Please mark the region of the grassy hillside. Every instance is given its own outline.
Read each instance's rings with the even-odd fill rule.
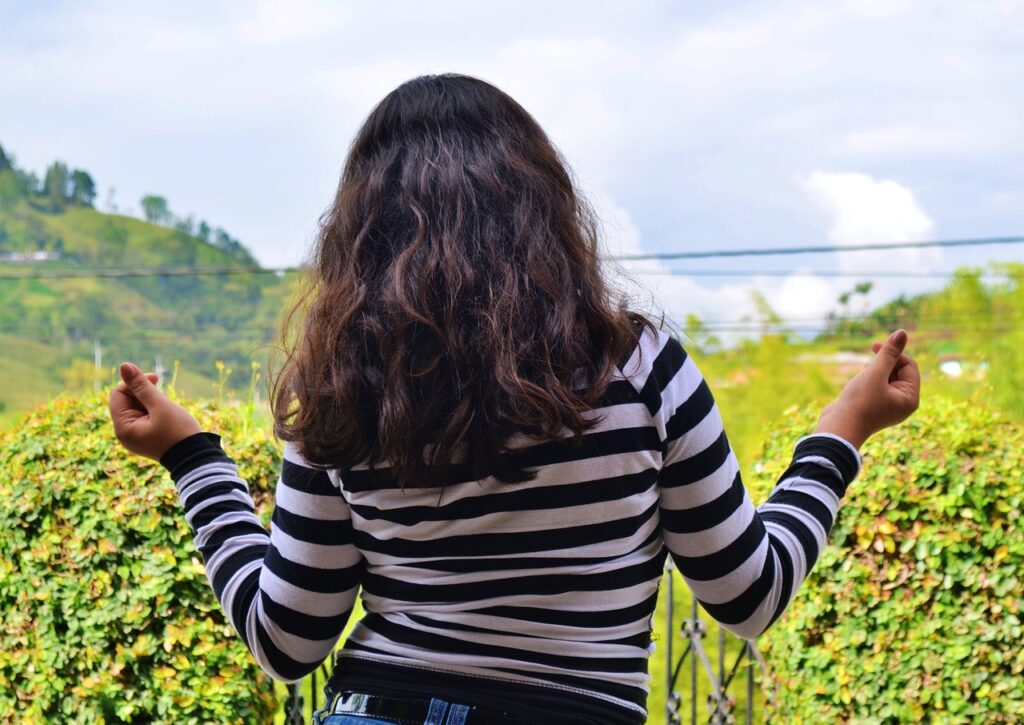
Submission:
[[[11,278],[27,275],[74,274],[100,269],[132,269],[162,267],[252,267],[248,254],[233,254],[182,229],[98,211],[85,204],[66,203],[54,207],[46,197],[31,192],[15,168],[0,168],[0,344],[0,426],[35,403],[43,402],[59,392],[93,388],[95,377],[105,386],[119,361],[130,359],[151,370],[159,360],[168,372],[176,361],[180,361],[179,385],[195,396],[212,395],[217,374],[216,360],[248,376],[251,360],[265,364],[281,313],[295,286],[295,277],[280,278],[271,274],[227,274],[198,276],[58,277]],[[98,375],[93,361],[97,339],[103,355]]]

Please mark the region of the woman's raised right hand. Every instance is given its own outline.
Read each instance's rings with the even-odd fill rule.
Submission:
[[[871,348],[877,355],[862,371],[848,382],[838,399],[826,406],[821,415],[815,433],[829,433],[842,437],[858,448],[872,435],[883,429],[900,423],[918,409],[920,394],[920,374],[916,362],[903,352],[909,339],[905,330],[897,330],[883,343],[874,343]]]

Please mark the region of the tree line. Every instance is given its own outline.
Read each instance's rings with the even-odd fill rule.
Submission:
[[[49,165],[41,179],[36,173],[18,168],[13,157],[0,144],[0,207],[19,198],[27,199],[37,210],[50,214],[62,213],[70,206],[94,208],[97,193],[95,180],[85,169],[69,167],[65,162],[55,161]],[[172,213],[165,197],[148,193],[139,202],[147,222],[170,228],[223,250],[237,260],[249,265],[258,266],[249,249],[221,227],[213,227],[205,220],[196,221],[192,215],[178,216]]]

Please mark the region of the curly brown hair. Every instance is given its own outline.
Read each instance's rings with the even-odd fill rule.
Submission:
[[[601,278],[596,215],[575,188],[570,171],[535,119],[511,97],[487,82],[463,75],[447,74],[416,77],[393,90],[372,110],[351,145],[335,200],[324,216],[311,257],[304,291],[286,316],[282,330],[288,357],[270,392],[277,437],[297,443],[300,454],[312,465],[345,470],[361,463],[380,473],[383,466],[399,485],[444,482],[438,472],[456,463],[469,466],[474,478],[493,476],[508,483],[530,480],[535,474],[518,464],[510,439],[515,433],[555,440],[571,433],[576,442],[600,420],[583,414],[601,400],[616,369],[634,348],[642,328],[655,325],[637,312]],[[296,314],[302,320],[295,343],[286,342]]]

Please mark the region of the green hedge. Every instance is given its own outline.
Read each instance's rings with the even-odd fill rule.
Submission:
[[[1020,613],[1024,591],[1024,427],[977,403],[931,400],[903,426],[884,432],[864,446],[865,467],[848,491],[827,548],[787,613],[760,641],[779,688],[778,721],[789,723],[849,722],[854,723],[936,722],[1005,723],[1024,721],[1024,633]],[[761,479],[773,480],[788,461],[793,440],[812,426],[817,409],[788,412],[788,427],[778,430],[766,446]]]
[[[170,479],[158,465],[126,453],[113,436],[104,398],[90,397],[77,400],[60,400],[33,412],[0,439],[0,610],[0,718],[7,722],[270,723],[281,699],[228,623],[209,586]],[[278,447],[266,433],[250,425],[251,410],[234,407],[214,410],[212,404],[189,404],[205,428],[223,433],[251,487],[262,521],[269,523],[272,487],[281,461]]]

